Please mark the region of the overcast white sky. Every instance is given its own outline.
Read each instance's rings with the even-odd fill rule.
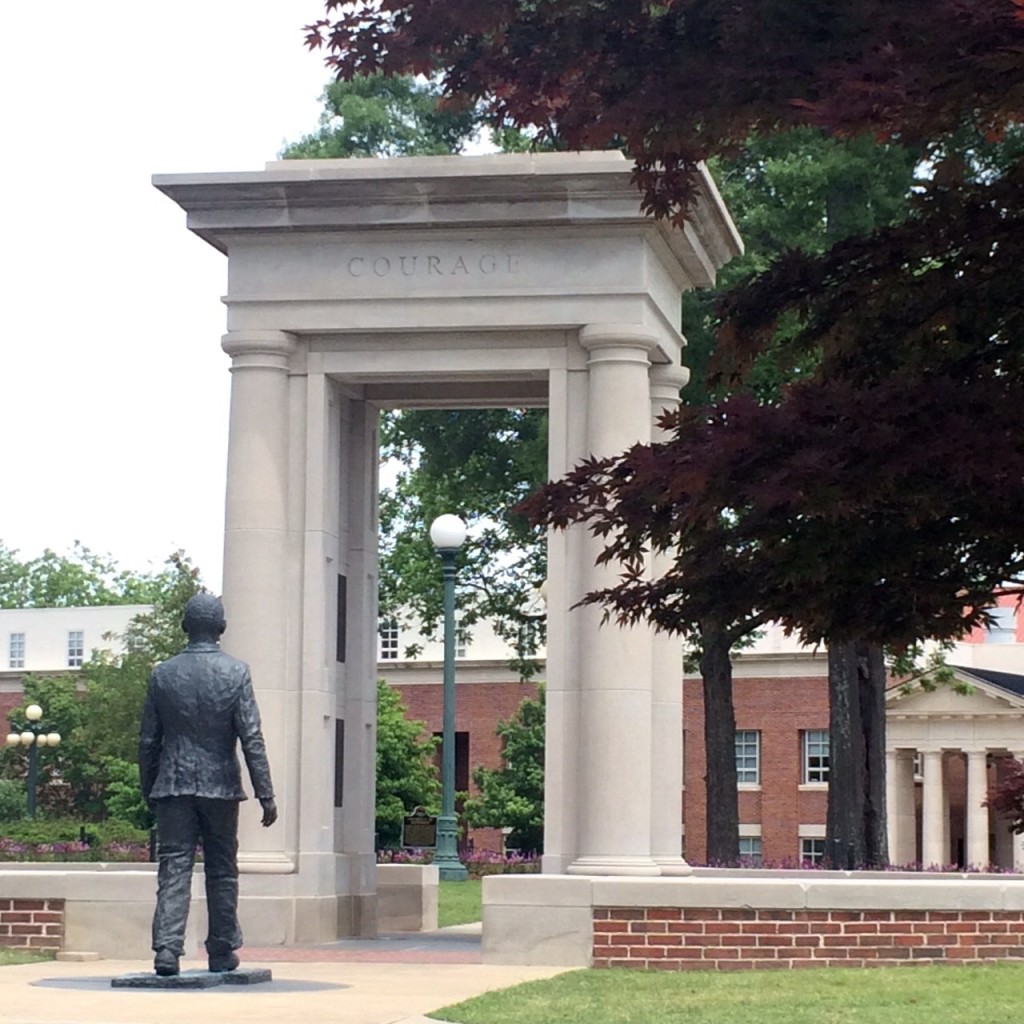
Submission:
[[[146,569],[180,546],[199,564],[209,585],[219,590],[229,374],[219,343],[224,327],[225,258],[186,231],[184,213],[149,184],[153,173],[259,169],[288,142],[315,128],[327,75],[320,56],[304,50],[302,26],[320,15],[323,0],[178,0],[163,4],[134,0],[53,0],[44,4],[7,3],[0,6],[0,83],[4,112],[4,143],[0,161],[2,196],[2,331],[0,343],[0,541],[29,557],[48,547],[64,551],[76,538],[131,568]]]

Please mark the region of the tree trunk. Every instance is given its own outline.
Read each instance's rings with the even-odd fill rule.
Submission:
[[[826,859],[828,866],[838,869],[884,866],[887,862],[885,790],[885,672],[883,655],[879,647],[862,643],[835,641],[828,645],[830,714],[830,754],[828,803],[826,833]]]
[[[735,719],[732,688],[732,669],[729,657],[730,641],[726,630],[713,621],[701,624],[701,648],[700,669],[702,675],[705,719],[707,844],[706,859],[709,864],[735,864],[739,854],[738,800],[735,752]]]
[[[860,681],[861,720],[864,737],[864,751],[866,770],[866,784],[864,814],[864,829],[867,866],[878,868],[888,866],[888,848],[886,790],[886,721],[885,704],[886,672],[883,649],[878,645],[865,645]]]

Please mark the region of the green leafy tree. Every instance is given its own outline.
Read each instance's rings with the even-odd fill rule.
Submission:
[[[465,802],[465,816],[473,827],[511,828],[506,843],[508,847],[526,853],[540,853],[543,848],[544,800],[545,690],[539,686],[536,699],[528,698],[523,701],[511,719],[497,723],[496,733],[502,740],[503,767],[493,770],[481,766],[473,771],[473,780],[480,794]]]
[[[123,635],[109,638],[119,640],[120,652],[94,651],[79,673],[86,690],[80,729],[97,758],[113,758],[133,764],[137,758],[139,727],[149,676],[156,664],[178,654],[185,646],[186,638],[181,626],[185,603],[203,588],[199,571],[182,551],[170,556],[153,595],[152,609],[136,616],[130,621]]]
[[[321,98],[323,105],[319,130],[285,147],[281,155],[285,159],[295,159],[445,155],[459,153],[478,131],[478,116],[474,106],[463,107],[439,103],[440,93],[436,86],[409,76],[385,77],[381,75],[368,75],[344,82],[333,82],[327,86]]]
[[[100,767],[88,743],[82,740],[80,730],[84,701],[74,678],[70,676],[48,677],[28,675],[23,680],[24,702],[11,713],[12,720],[25,721],[25,707],[37,703],[43,710],[42,722],[62,737],[59,747],[40,748],[37,794],[37,813],[54,816],[69,815],[93,817],[102,815]],[[0,775],[24,782],[27,778],[29,753],[26,747],[7,747],[0,752]]]
[[[547,417],[541,410],[502,409],[494,410],[410,411],[392,415],[382,425],[382,455],[400,467],[394,485],[381,494],[381,606],[389,615],[415,614],[428,636],[436,629],[442,618],[442,593],[438,583],[438,557],[428,539],[429,524],[440,514],[455,511],[467,524],[474,540],[459,554],[458,627],[468,633],[476,623],[487,620],[516,653],[516,666],[524,678],[537,669],[532,657],[543,640],[544,617],[526,613],[532,594],[546,576],[546,555],[543,540],[513,508],[546,479]]]
[[[199,571],[181,551],[171,555],[162,571],[147,578],[145,592],[153,608],[133,618],[122,636],[109,635],[108,640],[118,640],[122,651],[95,650],[76,676],[45,677],[27,676],[24,681],[25,705],[14,712],[14,717],[23,716],[24,706],[37,702],[44,710],[44,720],[63,736],[60,746],[40,753],[40,808],[47,814],[71,814],[92,820],[125,814],[141,828],[149,819],[138,789],[137,748],[142,705],[153,666],[179,652],[186,642],[181,624],[185,602],[202,588]],[[9,748],[0,753],[3,774],[22,779],[27,771],[27,753],[21,748]],[[114,573],[115,578],[129,579],[129,575]]]
[[[376,822],[378,847],[395,847],[400,843],[403,817],[419,805],[436,812],[440,789],[434,758],[438,743],[434,737],[426,733],[424,723],[409,720],[399,692],[383,680],[379,680],[377,690],[376,793]]]
[[[7,548],[0,541],[0,608],[73,607],[153,603],[163,585],[160,573],[141,573],[121,569],[111,557],[97,554],[76,540],[70,553],[62,556],[48,548],[36,558],[21,560],[16,549]]]

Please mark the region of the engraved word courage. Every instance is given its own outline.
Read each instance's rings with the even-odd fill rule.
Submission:
[[[460,255],[453,256],[431,255],[400,255],[391,257],[385,256],[353,256],[346,261],[345,268],[348,276],[355,278],[368,277],[439,277],[509,275],[519,272],[519,255],[515,253],[485,253],[478,256]]]

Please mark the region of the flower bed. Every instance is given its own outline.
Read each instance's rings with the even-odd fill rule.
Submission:
[[[39,843],[28,843],[6,838],[0,838],[0,861],[5,862],[148,862],[149,850],[147,843],[114,842],[92,845],[78,841]]]
[[[540,859],[538,855],[513,853],[501,854],[491,851],[484,850],[464,853],[459,858],[471,877],[480,878],[488,875],[538,873],[540,869]],[[385,849],[377,851],[377,864],[429,864],[433,862],[433,849]]]

